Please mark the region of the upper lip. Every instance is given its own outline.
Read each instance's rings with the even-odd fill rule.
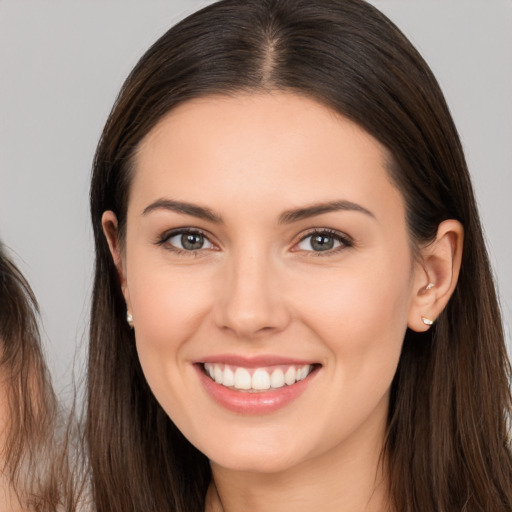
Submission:
[[[300,366],[316,364],[316,362],[311,360],[298,359],[276,355],[245,356],[233,354],[219,354],[205,357],[194,362],[197,364],[202,364],[206,363],[217,364],[224,364],[241,367],[250,368],[254,368],[283,365],[295,365]]]

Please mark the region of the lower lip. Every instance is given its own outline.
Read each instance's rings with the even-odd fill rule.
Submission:
[[[286,406],[299,397],[306,389],[317,372],[316,368],[304,379],[292,385],[288,385],[268,391],[252,392],[233,390],[217,383],[204,373],[203,367],[200,363],[195,365],[202,383],[207,392],[213,399],[217,403],[230,411],[242,414],[257,415],[272,413]]]

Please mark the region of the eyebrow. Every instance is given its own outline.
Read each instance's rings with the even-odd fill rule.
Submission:
[[[281,224],[288,224],[312,217],[323,214],[338,211],[354,211],[362,213],[371,217],[375,218],[373,213],[359,204],[344,200],[338,200],[325,203],[320,203],[302,208],[289,210],[280,215],[279,222]]]
[[[338,200],[329,202],[315,204],[301,208],[288,210],[282,213],[278,219],[279,224],[289,224],[322,214],[339,211],[356,211],[375,218],[373,213],[359,204],[344,200]],[[190,203],[168,199],[160,198],[149,205],[143,210],[142,215],[147,215],[153,211],[162,209],[188,215],[219,224],[223,223],[222,217],[211,209]]]
[[[223,223],[221,216],[215,213],[208,208],[184,202],[161,198],[155,201],[146,207],[142,213],[142,215],[147,215],[153,211],[162,209],[193,216],[198,218],[216,223]]]

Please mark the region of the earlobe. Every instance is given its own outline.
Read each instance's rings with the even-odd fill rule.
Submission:
[[[433,242],[421,250],[421,260],[418,264],[415,274],[412,302],[409,310],[408,327],[415,331],[422,332],[428,330],[446,306],[456,286],[461,264],[464,233],[463,227],[458,221],[451,219],[442,222],[439,226],[436,238]]]

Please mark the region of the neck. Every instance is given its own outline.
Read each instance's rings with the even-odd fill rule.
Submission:
[[[213,479],[206,499],[206,512],[235,512],[248,509],[252,512],[294,512],[306,510],[321,510],[325,512],[382,512],[389,509],[388,487],[381,455],[384,436],[381,432],[365,439],[349,440],[332,449],[328,453],[313,457],[290,469],[273,474],[249,472],[232,471],[211,463]]]

